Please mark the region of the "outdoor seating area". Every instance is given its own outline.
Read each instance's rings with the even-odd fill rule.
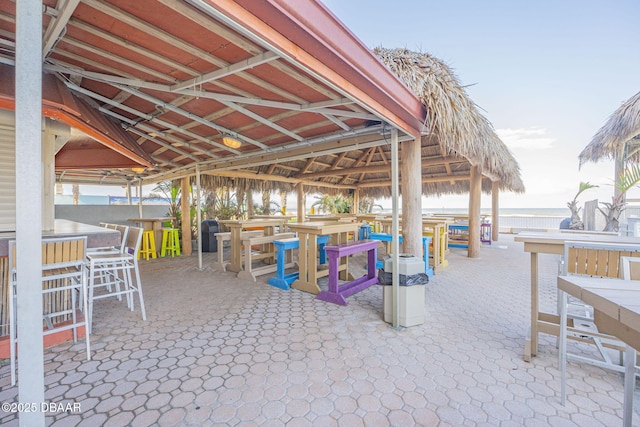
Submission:
[[[622,71],[616,80],[598,72],[597,60],[576,48],[580,43],[554,43],[550,36],[575,22],[572,38],[584,33],[601,41],[611,40],[611,26],[632,15],[626,8],[587,4],[576,21],[570,8],[559,8],[541,38],[528,36],[548,14],[544,8],[510,4],[497,10],[414,3],[412,12],[382,4],[364,14],[366,6],[317,0],[261,1],[74,0],[53,2],[2,2],[0,28],[0,260],[0,426],[34,426],[220,426],[477,426],[640,426],[637,380],[640,375],[640,218],[627,207],[640,201],[629,190],[640,185],[640,92],[622,104],[577,157],[579,165],[604,159],[615,163],[613,196],[607,193],[598,172],[566,167],[578,144],[611,101],[634,85]],[[568,121],[560,118],[579,87],[598,84],[611,90],[586,93]],[[396,35],[448,56],[460,72],[427,51],[411,51]],[[633,36],[606,43],[615,60],[635,56],[619,54]],[[536,64],[485,73],[481,67],[503,63],[505,51],[511,64]],[[570,180],[580,181],[573,200],[563,200]],[[527,17],[507,30],[498,24],[514,16]],[[392,24],[386,32],[376,31],[375,16]],[[472,34],[475,45],[490,49],[459,49]],[[524,96],[513,96],[521,81],[531,82]],[[457,75],[482,76],[480,87]],[[611,70],[637,69],[630,65],[613,61]],[[578,197],[588,190],[596,194],[588,202]],[[504,225],[504,215],[520,219]],[[486,61],[472,60],[482,50]]]
[[[440,422],[452,425],[500,424],[581,425],[620,425],[622,417],[623,376],[590,365],[567,363],[567,404],[560,404],[560,373],[555,336],[540,334],[537,356],[527,363],[523,359],[523,344],[529,324],[529,255],[512,236],[503,235],[499,243],[482,249],[482,260],[468,258],[456,248],[448,255],[456,267],[433,276],[426,287],[425,324],[394,332],[383,319],[382,287],[375,285],[349,297],[347,308],[316,299],[315,295],[293,289],[288,292],[267,285],[267,275],[254,281],[237,279],[236,274],[212,269],[216,253],[205,253],[204,270],[198,270],[196,257],[158,258],[140,264],[147,311],[147,321],[113,297],[95,306],[91,344],[92,360],[87,362],[82,339],[45,349],[45,379],[47,399],[53,402],[79,402],[82,412],[47,413],[48,425],[99,425],[109,421],[124,425],[240,424],[244,422],[263,424],[433,425]],[[555,310],[559,255],[541,254],[538,262],[540,305],[546,312]],[[0,396],[5,401],[16,401],[18,389],[11,386],[8,359],[0,369]],[[17,425],[16,413],[1,413],[0,425]],[[364,254],[349,261],[358,274],[364,272]],[[640,396],[635,392],[634,418],[639,420]],[[181,292],[169,292],[179,282]],[[578,344],[572,341],[567,344],[574,350]]]

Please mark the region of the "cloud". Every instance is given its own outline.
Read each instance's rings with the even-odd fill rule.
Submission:
[[[509,129],[497,129],[496,132],[501,139],[510,149],[541,150],[552,148],[555,141],[555,139],[546,135],[546,129],[533,127],[531,128]]]

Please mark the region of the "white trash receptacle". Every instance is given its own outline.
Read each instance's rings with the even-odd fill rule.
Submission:
[[[425,320],[425,284],[417,284],[410,286],[399,286],[399,326],[407,327],[422,324]],[[408,276],[424,273],[425,268],[423,260],[415,256],[411,255],[400,254],[398,268],[401,275]],[[393,323],[393,298],[391,285],[384,285],[383,289],[384,322]],[[387,256],[384,261],[384,272],[393,272],[391,256]]]

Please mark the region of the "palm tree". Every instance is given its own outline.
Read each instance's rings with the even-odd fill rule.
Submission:
[[[625,208],[625,193],[640,182],[640,166],[635,164],[626,168],[620,177],[617,188],[619,192],[617,195],[612,197],[611,203],[605,202],[601,202],[605,209],[597,208],[604,215],[606,222],[605,227],[603,231],[610,231],[619,232],[619,218],[622,212]]]
[[[74,205],[78,205],[79,202],[80,190],[79,184],[73,184],[72,187],[73,203]]]
[[[315,207],[317,206],[319,212],[335,214],[342,213],[349,213],[352,204],[352,200],[339,194],[335,196],[323,195],[320,197],[316,197],[317,201],[311,206]]]
[[[593,185],[588,182],[580,182],[579,189],[577,193],[572,201],[567,203],[568,208],[570,209],[571,215],[571,219],[569,227],[571,229],[578,230],[584,229],[584,225],[580,218],[579,213],[580,209],[577,203],[578,196],[583,192],[591,188],[598,187],[597,185]]]
[[[360,198],[359,206],[359,210],[358,211],[362,213],[372,213],[374,208],[378,207],[381,211],[383,209],[382,205],[378,204],[375,203],[375,199],[371,197],[367,197],[365,196]]]

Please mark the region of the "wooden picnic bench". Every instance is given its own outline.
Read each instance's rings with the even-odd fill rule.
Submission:
[[[297,238],[279,239],[273,242],[276,249],[276,275],[268,279],[269,285],[285,290],[289,290],[292,283],[299,278],[299,272],[285,273],[288,264],[293,262],[292,253],[293,249],[299,249],[299,239]],[[319,256],[319,265],[326,264],[326,253],[324,249],[329,240],[329,236],[318,236],[317,241]]]
[[[224,257],[223,245],[225,241],[231,241],[231,232],[221,232],[216,234],[218,252],[217,250],[217,261],[213,263],[213,268],[220,271],[226,271],[226,266],[230,262],[225,262]],[[240,234],[242,238],[246,237],[261,236],[263,235],[263,231],[245,231]]]
[[[295,237],[295,233],[279,233],[275,235],[263,236],[248,236],[241,239],[244,250],[244,268],[236,274],[239,279],[243,279],[256,281],[256,277],[276,271],[278,264],[272,264],[254,268],[251,261],[269,258],[273,258],[275,253],[271,251],[260,251],[254,252],[252,246],[271,244],[275,241],[281,239],[285,239]],[[295,265],[291,262],[284,266],[286,269]]]

